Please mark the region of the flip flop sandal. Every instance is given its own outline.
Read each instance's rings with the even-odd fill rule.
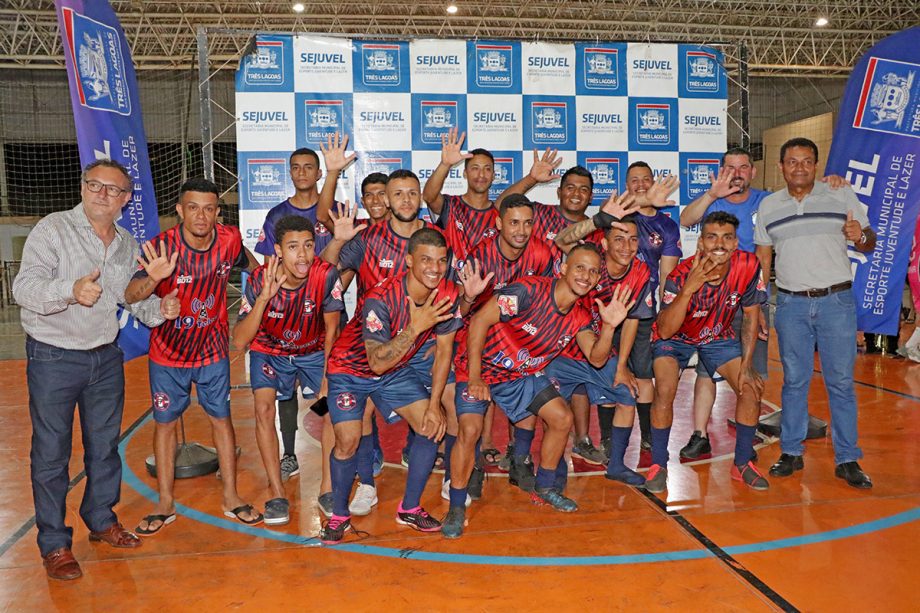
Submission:
[[[166,526],[174,522],[178,516],[174,513],[168,515],[158,514],[153,514],[143,517],[142,520],[147,522],[147,529],[142,529],[139,524],[135,531],[135,533],[142,536],[151,536],[156,534]],[[161,523],[155,528],[150,528],[151,524],[158,521]]]
[[[484,466],[497,466],[501,460],[502,454],[498,449],[494,448],[481,449],[481,458]]]
[[[261,523],[265,517],[260,513],[256,513],[252,519],[247,520],[242,517],[243,512],[252,515],[254,512],[254,507],[250,504],[245,504],[229,511],[224,511],[224,516],[233,519],[235,519],[246,525],[255,525]]]

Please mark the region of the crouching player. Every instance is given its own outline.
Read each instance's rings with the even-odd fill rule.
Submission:
[[[686,367],[690,357],[696,352],[710,375],[719,374],[728,382],[736,394],[736,443],[731,477],[757,490],[766,490],[770,485],[753,463],[753,441],[758,419],[763,382],[753,365],[753,354],[758,332],[758,314],[766,296],[759,263],[753,254],[737,250],[738,219],[730,213],[713,212],[704,219],[696,256],[683,261],[666,279],[662,301],[664,306],[653,329],[655,339],[653,348],[656,391],[652,414],[652,464],[647,475],[646,490],[659,494],[666,489],[669,435],[673,417],[673,405],[681,369]],[[739,308],[743,308],[742,340],[735,337],[732,322]]]
[[[438,441],[444,436],[446,422],[440,399],[447,383],[456,331],[462,324],[458,301],[460,296],[458,285],[445,279],[449,263],[447,244],[442,234],[435,229],[422,228],[410,236],[406,259],[407,271],[386,279],[367,294],[361,313],[355,315],[334,345],[327,369],[330,413],[335,432],[335,446],[330,458],[334,512],[319,537],[326,544],[340,543],[350,526],[348,499],[357,469],[357,449],[361,436],[361,422],[368,396],[388,423],[403,417],[418,434],[411,447],[405,493],[396,515],[396,522],[424,532],[438,531],[442,525],[420,506],[421,495],[435,462]],[[417,371],[407,363],[432,336],[435,340],[435,353],[430,394]]]
[[[537,416],[545,423],[540,465],[536,477],[533,496],[560,511],[571,512],[577,510],[577,503],[563,495],[568,469],[563,455],[572,421],[572,412],[541,369],[575,340],[593,365],[600,367],[608,361],[615,327],[625,318],[629,307],[616,297],[608,305],[597,305],[603,323],[599,337],[591,329],[591,314],[577,302],[597,285],[602,260],[594,246],[576,245],[561,268],[561,278],[530,277],[494,291],[494,296],[472,317],[465,346],[459,347],[456,363],[458,416],[472,412],[483,415],[491,399],[515,425],[515,449],[527,449],[531,445]],[[459,538],[465,523],[465,490],[450,489],[450,508],[442,531],[447,538]]]
[[[283,525],[290,521],[289,503],[284,494],[280,466],[278,461],[279,445],[275,424],[275,399],[288,400],[296,395],[298,380],[305,395],[326,396],[325,364],[338,333],[340,316],[344,308],[339,274],[334,266],[315,257],[314,224],[300,215],[280,218],[274,229],[276,257],[270,258],[254,272],[242,301],[238,321],[233,331],[234,343],[239,347],[250,344],[250,379],[254,397],[257,442],[268,477],[272,498],[265,503],[264,522],[269,525]]]

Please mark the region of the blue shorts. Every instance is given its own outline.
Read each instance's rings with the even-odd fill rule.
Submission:
[[[421,400],[428,400],[431,396],[416,371],[411,368],[405,367],[378,377],[363,377],[347,374],[327,374],[329,413],[333,424],[362,419],[368,396],[372,399],[377,409],[388,424],[400,420],[397,410]]]
[[[509,381],[490,385],[490,393],[492,400],[506,415],[511,422],[516,423],[536,414],[540,408],[552,399],[559,397],[559,393],[548,378],[541,372]],[[467,392],[468,382],[458,382],[456,386],[456,409],[458,417],[462,414],[469,413],[484,414],[490,402],[471,399]]]
[[[620,404],[627,406],[635,406],[635,400],[627,387],[621,384],[613,388],[618,362],[617,357],[613,355],[601,369],[595,368],[589,362],[565,357],[558,357],[551,361],[544,371],[546,375],[556,387],[564,399],[570,400],[573,394],[577,390],[586,392],[591,404],[602,406]]]
[[[217,362],[206,366],[187,368],[161,365],[149,360],[148,365],[154,420],[159,423],[171,423],[178,419],[190,405],[191,384],[195,382],[197,399],[207,414],[215,418],[221,419],[230,417],[230,374],[229,359],[225,358]]]
[[[753,367],[761,376],[764,380],[768,378],[768,367],[767,363],[768,353],[768,341],[761,339],[758,337],[756,341],[753,357]],[[743,310],[739,308],[733,320],[732,325],[736,339],[742,339],[743,314]],[[702,363],[697,363],[696,372],[698,376],[709,377],[709,375]],[[768,305],[764,304],[762,308],[766,321],[769,322],[769,314]],[[716,374],[712,379],[717,382],[724,379]]]
[[[426,387],[430,392],[432,385],[432,370],[434,365],[435,355],[436,338],[432,337],[422,345],[419,349],[408,361],[408,366],[417,372]],[[447,384],[455,383],[456,379],[453,370],[449,370]],[[430,349],[431,353],[429,357],[424,357]],[[454,362],[451,355],[451,363]]]
[[[672,339],[667,339],[654,342],[653,351],[655,359],[670,357],[676,359],[681,370],[686,368],[689,360],[694,353],[698,354],[700,362],[711,376],[716,374],[718,368],[736,358],[740,358],[742,354],[740,342],[736,339],[729,339],[717,340],[701,345],[693,345]]]
[[[304,355],[274,355],[250,350],[250,380],[252,389],[275,388],[277,399],[284,400],[292,398],[296,393],[298,381],[302,389],[303,398],[314,398],[320,389],[324,370],[325,356],[323,350]]]

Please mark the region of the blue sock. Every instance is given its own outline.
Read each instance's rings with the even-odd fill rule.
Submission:
[[[415,432],[410,426],[407,432],[406,441],[403,450],[407,455],[411,453],[411,447],[416,436]]]
[[[347,517],[350,515],[348,508],[348,502],[357,468],[357,453],[344,460],[336,458],[333,450],[330,454],[330,468],[333,498],[333,514],[338,516]]]
[[[451,486],[449,489],[450,503],[449,502],[451,508],[457,507],[462,508],[466,508],[467,488],[455,488]]]
[[[531,447],[535,434],[535,430],[528,430],[514,426],[514,457],[523,459],[524,458],[531,453]]]
[[[423,436],[415,436],[410,449],[408,473],[404,497],[402,503],[402,507],[405,511],[420,506],[420,498],[434,465],[438,448],[438,444]]]
[[[734,463],[738,466],[742,466],[748,463],[753,457],[753,443],[756,430],[756,426],[736,423],[736,442],[734,456]]]
[[[659,428],[651,427],[652,462],[666,468],[669,459],[668,446],[670,431],[671,427],[665,428]]]
[[[554,476],[553,487],[560,492],[564,491],[567,483],[568,471],[568,465],[564,455],[564,453],[558,464]]]
[[[626,469],[624,462],[624,458],[632,431],[632,427],[623,427],[613,426],[611,436],[611,454],[607,469],[607,474],[616,474],[621,472]]]
[[[444,481],[451,481],[450,460],[452,450],[457,439],[456,435],[445,434],[444,441],[444,459],[443,463],[444,475]]]
[[[373,435],[369,434],[361,437],[358,449],[356,454],[357,458],[357,466],[356,468],[359,480],[363,484],[374,486],[375,484],[373,473],[374,452]]]
[[[372,432],[374,448],[378,457],[383,458],[383,452],[382,447],[380,442],[378,424],[377,426],[376,414],[372,418]]]
[[[546,469],[541,466],[537,468],[536,481],[536,488],[543,489],[552,488],[555,480],[555,469]]]

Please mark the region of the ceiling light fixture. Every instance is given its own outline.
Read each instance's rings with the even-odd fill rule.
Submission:
[[[451,4],[447,6],[446,11],[449,14],[455,14],[458,12],[458,8],[455,4]]]
[[[294,12],[298,13],[302,13],[305,9],[305,5],[302,3],[297,3],[293,4],[292,9]]]
[[[829,22],[828,19],[822,16],[817,19],[815,23],[816,28],[817,27],[822,27],[827,26]]]

